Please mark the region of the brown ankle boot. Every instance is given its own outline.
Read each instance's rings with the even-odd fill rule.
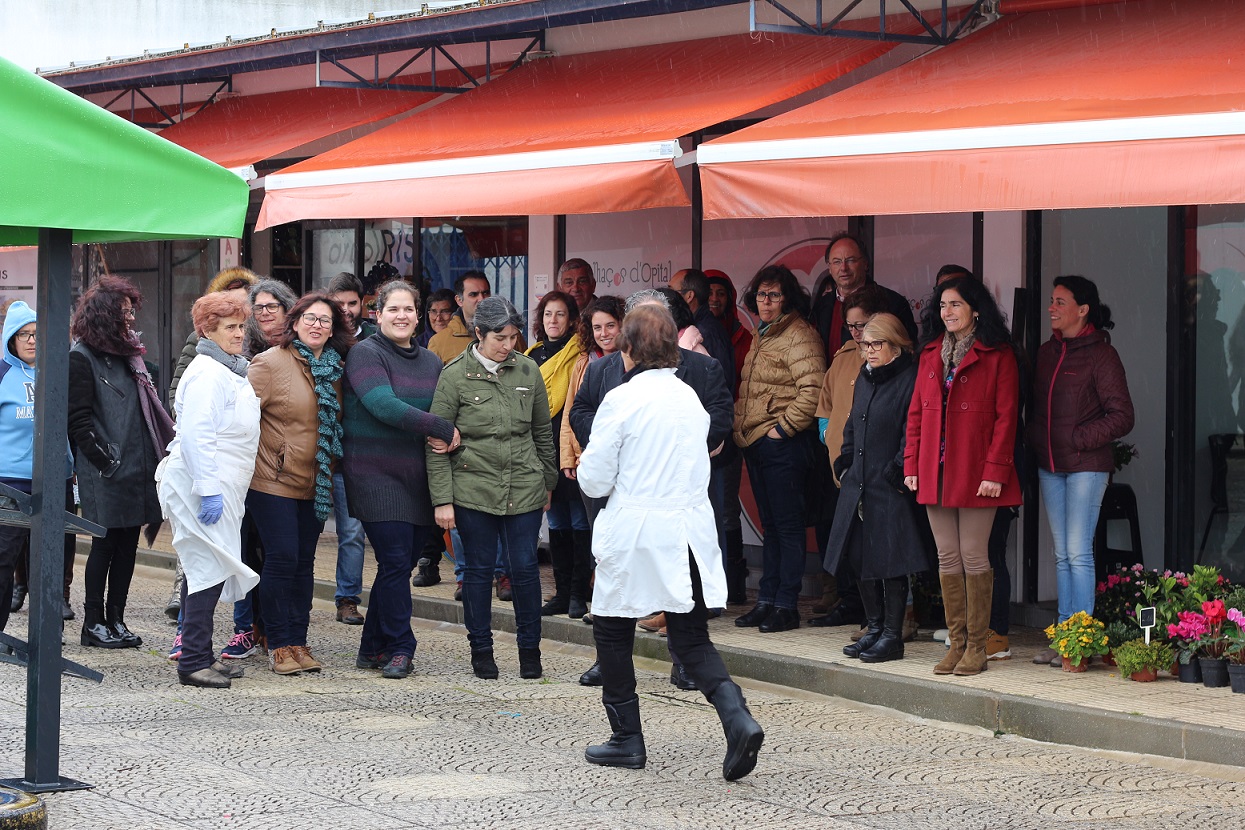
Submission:
[[[993,573],[991,569],[981,573],[969,574],[965,576],[966,595],[967,647],[961,660],[955,667],[953,673],[958,676],[968,676],[975,675],[986,669],[987,661],[985,648],[987,639],[993,587]]]
[[[933,669],[935,675],[951,675],[966,651],[966,590],[965,575],[961,573],[940,573],[939,576],[951,645],[946,655]]]

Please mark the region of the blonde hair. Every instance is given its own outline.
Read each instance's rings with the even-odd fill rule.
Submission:
[[[913,345],[903,324],[895,315],[885,312],[874,315],[867,323],[863,331],[862,340],[882,340],[910,354],[913,350]]]
[[[205,294],[215,293],[240,288],[249,289],[259,281],[259,277],[251,270],[241,267],[229,267],[218,272],[208,284]]]

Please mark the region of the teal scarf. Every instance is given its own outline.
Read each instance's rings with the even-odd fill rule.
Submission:
[[[315,357],[309,347],[296,338],[293,345],[307,361],[311,370],[318,410],[317,469],[315,488],[315,512],[320,521],[326,521],[332,510],[332,488],[331,463],[343,456],[342,439],[343,432],[340,419],[340,406],[333,383],[341,379],[343,372],[343,362],[337,351],[330,346],[325,347],[319,358]]]

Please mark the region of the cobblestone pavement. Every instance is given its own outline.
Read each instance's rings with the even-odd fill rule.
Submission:
[[[513,637],[498,635],[499,681],[479,681],[470,672],[465,635],[457,626],[419,623],[415,675],[400,682],[352,667],[359,629],[336,624],[329,604],[318,602],[312,614],[311,646],[327,667],[322,674],[277,677],[258,656],[243,661],[249,672],[228,691],[177,686],[175,667],[164,659],[174,629],[158,614],[168,590],[167,573],[141,568],[134,582],[129,622],[147,641],[139,651],[88,650],[78,646],[74,627],[65,654],[106,672],[103,687],[70,678],[64,685],[61,774],[95,784],[95,790],[48,795],[49,826],[58,830],[125,828],[583,828],[905,828],[1043,828],[1149,828],[1245,826],[1245,770],[1045,745],[937,724],[777,687],[745,683],[745,694],[768,735],[755,773],[733,784],[719,777],[724,741],[713,710],[698,693],[677,692],[667,681],[668,665],[641,660],[640,688],[650,765],[643,771],[611,770],[585,764],[582,749],[608,734],[598,692],[575,682],[593,658],[585,647],[546,643],[543,681],[519,681]],[[0,664],[0,776],[20,775],[23,753],[24,675]],[[27,613],[15,614],[9,630],[22,635]],[[230,617],[222,605],[216,630],[228,634]]]

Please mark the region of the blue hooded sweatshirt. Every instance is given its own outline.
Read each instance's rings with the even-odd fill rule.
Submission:
[[[0,342],[3,360],[0,364],[0,479],[29,480],[33,478],[33,464],[35,424],[34,403],[36,370],[19,359],[12,349],[12,339],[21,328],[36,321],[36,313],[25,302],[17,301],[8,306]],[[73,475],[73,463],[67,447],[65,478]]]

